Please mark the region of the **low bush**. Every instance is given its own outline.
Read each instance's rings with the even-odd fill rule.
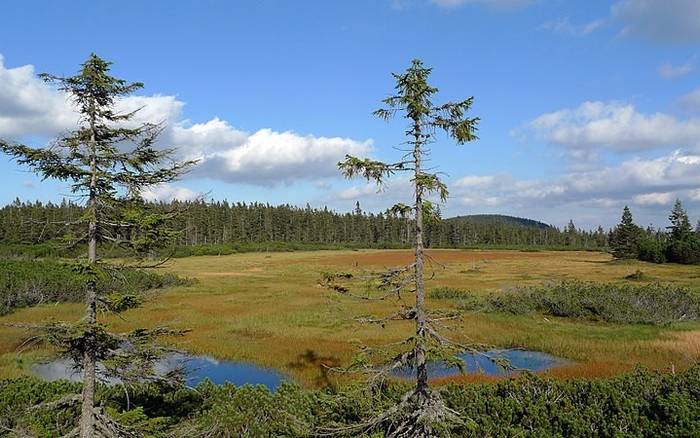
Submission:
[[[591,437],[595,436],[658,437],[700,436],[700,365],[676,374],[662,374],[640,369],[615,378],[561,381],[529,374],[491,384],[451,385],[439,388],[446,405],[460,415],[461,423],[441,426],[439,436]],[[372,391],[355,387],[346,387],[336,390],[307,390],[285,383],[273,394],[263,387],[223,385],[218,386],[205,382],[194,389],[174,388],[153,384],[131,387],[128,399],[122,387],[101,387],[98,396],[99,402],[114,417],[151,437],[255,437],[264,436],[301,437],[317,435],[319,431],[350,425],[373,416],[397,402],[408,388],[405,384],[390,384]],[[79,390],[79,384],[60,382],[43,382],[33,378],[0,381],[0,436],[6,431],[12,436],[54,437],[67,433],[75,424],[76,407],[29,409],[38,403],[57,400],[66,394]],[[380,429],[370,436],[380,438],[386,433]]]
[[[458,288],[450,287],[443,287],[434,288],[428,292],[428,297],[435,299],[455,299],[462,298],[470,294],[470,292],[466,290]]]
[[[527,287],[515,288],[489,296],[486,303],[488,310],[516,314],[540,313],[555,316],[584,318],[626,324],[650,324],[661,325],[684,320],[696,320],[700,318],[700,295],[679,286],[658,284],[638,285],[622,285],[575,281],[567,281],[559,283],[535,287]]]
[[[72,302],[81,301],[85,295],[87,277],[77,269],[75,264],[61,262],[54,260],[0,260],[0,315],[5,314],[16,308],[34,305],[44,302]],[[183,284],[191,282],[171,274],[161,274],[148,270],[129,268],[111,272],[103,272],[98,277],[97,288],[99,292],[106,294],[139,294],[147,290]]]

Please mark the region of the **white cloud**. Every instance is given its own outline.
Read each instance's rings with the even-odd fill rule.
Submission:
[[[488,188],[493,187],[499,184],[499,176],[465,176],[456,180],[452,185],[454,187],[465,187]],[[500,178],[506,178],[505,176]]]
[[[336,137],[330,138],[326,137],[302,136],[290,131],[286,132],[278,132],[263,128],[251,135],[246,135],[241,142],[230,142],[225,149],[203,154],[201,163],[193,174],[201,176],[214,177],[225,181],[269,185],[283,182],[290,183],[296,180],[315,180],[328,177],[338,176],[337,163],[347,154],[361,155],[369,153],[372,141],[359,142],[351,139]],[[231,129],[228,133],[233,137],[237,137],[237,132]],[[206,137],[207,133],[203,131],[200,136]]]
[[[343,190],[336,194],[335,198],[341,200],[356,200],[370,196],[375,196],[380,193],[377,187],[373,185],[368,185],[360,187],[354,186]]]
[[[142,197],[148,201],[159,201],[167,202],[173,200],[186,201],[195,199],[201,196],[201,195],[187,188],[163,183],[149,188],[142,192]]]
[[[612,16],[623,23],[622,35],[637,36],[658,42],[667,43],[687,43],[700,42],[700,1],[696,0],[621,0],[612,6]]]
[[[633,204],[646,209],[657,223],[663,223],[667,207],[676,197],[694,202],[700,201],[700,153],[675,152],[653,159],[631,159],[616,165],[583,172],[570,172],[553,179],[518,179],[508,175],[497,175],[465,176],[449,184],[451,188],[450,210],[463,214],[465,207],[475,212],[499,211],[519,215],[528,214],[536,218],[554,222],[570,217],[586,219],[589,226],[601,224],[608,225],[618,218],[616,210],[627,204]]]
[[[688,74],[694,70],[694,60],[693,60],[681,65],[674,65],[668,62],[660,65],[657,69],[657,73],[663,78],[670,79],[679,77],[684,76]]]
[[[595,20],[585,23],[579,24],[575,24],[570,21],[569,17],[562,17],[555,20],[549,21],[545,23],[541,26],[543,29],[551,31],[555,33],[576,36],[584,36],[593,32],[605,24],[606,20],[600,19]]]
[[[640,215],[638,223],[645,224],[652,222],[660,226],[665,224],[668,207],[677,197],[688,203],[692,213],[700,208],[700,152],[686,152],[678,150],[652,159],[631,158],[618,164],[584,171],[570,171],[553,178],[523,179],[506,174],[490,175],[465,175],[447,182],[451,195],[443,209],[447,216],[471,213],[501,213],[537,219],[550,223],[564,224],[572,217],[586,227],[610,226],[617,222],[623,205],[635,205]],[[358,185],[335,193],[320,201],[344,208],[359,200],[363,208],[373,211],[382,211],[398,201],[409,203],[413,197],[409,179],[393,180],[384,191],[377,193],[376,187],[371,184]]]
[[[633,200],[635,204],[642,205],[668,205],[676,199],[676,194],[672,192],[664,192],[660,193],[647,193],[634,196]]]
[[[666,147],[694,146],[700,142],[700,119],[679,120],[673,116],[662,113],[645,114],[637,111],[633,105],[614,102],[585,102],[575,109],[565,109],[541,115],[529,123],[529,127],[542,139],[552,144],[561,145],[576,151],[583,151],[591,149],[602,148],[618,151],[627,151]]]
[[[165,129],[160,138],[160,145],[177,148],[182,158],[200,160],[200,164],[190,173],[189,177],[204,177],[231,182],[265,185],[281,183],[289,184],[301,180],[317,180],[338,175],[336,164],[347,154],[369,154],[372,144],[371,140],[359,141],[350,138],[324,137],[263,129],[250,133],[236,129],[224,120],[216,118],[200,123],[193,123],[182,118],[184,103],[173,96],[154,95],[150,96],[131,96],[116,103],[119,112],[138,111],[133,122],[165,122]],[[51,137],[76,128],[78,119],[74,109],[64,93],[57,91],[38,79],[32,66],[5,68],[0,57],[0,138],[19,139],[26,137]]]
[[[53,91],[40,80],[36,76],[33,66],[29,65],[10,69],[5,67],[3,58],[0,54],[0,136],[14,137],[28,134],[45,136],[51,135],[74,128],[79,118],[70,109],[69,103],[64,95]]]

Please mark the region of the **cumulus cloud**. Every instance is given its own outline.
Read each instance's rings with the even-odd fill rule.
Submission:
[[[621,0],[612,6],[612,16],[623,23],[622,35],[641,37],[650,40],[663,43],[687,43],[700,42],[700,1],[696,0]]]
[[[635,204],[642,205],[668,205],[676,199],[676,194],[672,192],[664,192],[660,193],[647,193],[634,196],[633,200]]]
[[[530,212],[537,217],[548,219],[557,211],[578,217],[587,212],[601,215],[600,224],[611,218],[603,216],[600,211],[610,212],[628,203],[648,208],[665,207],[678,197],[694,201],[700,201],[700,154],[678,151],[653,159],[631,159],[616,165],[583,172],[570,172],[552,180],[538,179],[518,179],[508,175],[490,176],[465,176],[453,182],[450,202],[453,206],[483,210],[496,207],[514,212]],[[662,218],[666,211],[662,208],[657,216]]]
[[[185,201],[193,200],[200,197],[201,195],[187,188],[164,183],[149,188],[142,192],[142,197],[148,201],[161,202],[166,202],[174,200]]]
[[[664,147],[672,147],[695,146],[700,140],[700,119],[695,118],[680,120],[673,116],[663,113],[646,114],[637,111],[633,105],[614,102],[588,101],[573,109],[565,109],[541,115],[528,124],[529,128],[540,138],[552,144],[564,146],[575,151],[583,151],[598,148],[603,148],[616,151],[630,151]]]
[[[0,136],[15,137],[29,134],[36,135],[53,135],[64,130],[74,128],[79,118],[70,110],[70,104],[65,95],[55,92],[38,79],[33,66],[29,65],[10,69],[5,67],[3,58],[0,54]]]
[[[312,180],[339,175],[335,164],[347,154],[367,154],[371,147],[371,141],[359,142],[351,139],[336,137],[330,138],[326,137],[302,136],[290,131],[286,132],[276,132],[269,129],[263,129],[244,137],[244,141],[231,144],[225,149],[203,155],[200,164],[193,174],[202,176],[215,177],[230,182],[241,182],[268,185],[282,182],[290,183],[296,180]]]
[[[458,179],[451,186],[458,187],[486,188],[490,188],[499,184],[499,177],[495,176],[470,176],[465,176]]]
[[[603,166],[591,170],[566,172],[557,176],[537,178],[519,178],[509,174],[481,175],[466,175],[446,181],[450,191],[450,197],[443,209],[446,216],[473,213],[501,213],[535,218],[550,223],[563,225],[572,217],[583,227],[612,226],[617,222],[623,205],[635,206],[635,216],[640,224],[652,223],[658,226],[665,226],[669,206],[678,197],[689,207],[690,214],[697,214],[700,208],[700,152],[677,150],[654,158],[632,158],[615,165]],[[380,193],[373,184],[360,184],[333,193],[319,202],[347,209],[358,200],[364,210],[382,211],[398,201],[410,203],[413,194],[409,178],[394,180]]]
[[[193,123],[183,118],[184,103],[173,96],[154,95],[150,96],[131,96],[117,102],[117,110],[123,112],[139,110],[131,123],[148,122],[165,122],[165,129],[160,138],[160,145],[177,148],[181,158],[201,160],[188,177],[203,177],[230,182],[264,185],[288,184],[301,180],[317,180],[337,175],[336,164],[347,154],[368,154],[371,149],[371,140],[359,141],[348,138],[301,135],[291,131],[279,132],[269,129],[261,129],[252,133],[236,129],[227,121],[217,118],[202,123]],[[77,127],[78,118],[67,96],[38,79],[32,66],[6,68],[0,59],[0,137],[14,139],[29,137],[52,137]],[[181,191],[177,195],[187,195]]]
[[[570,21],[569,17],[560,17],[558,19],[546,22],[542,25],[542,29],[551,31],[560,34],[576,36],[584,36],[590,34],[605,24],[606,20],[600,19],[595,20],[585,23],[579,24],[575,24]]]

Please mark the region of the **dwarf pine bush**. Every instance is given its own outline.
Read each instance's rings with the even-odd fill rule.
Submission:
[[[86,275],[77,269],[78,265],[54,260],[0,260],[0,315],[8,313],[16,308],[34,305],[44,302],[78,302],[84,299],[86,291]],[[96,286],[99,291],[109,295],[124,306],[124,295],[137,296],[143,291],[177,285],[188,284],[191,280],[180,278],[172,274],[163,274],[132,268],[109,272],[103,272],[98,277]]]
[[[582,318],[624,324],[647,324],[662,325],[680,321],[700,319],[700,295],[685,288],[670,284],[624,285],[576,281],[564,281],[564,282],[540,286],[512,288],[500,293],[490,295],[487,299],[487,308],[492,311],[516,314],[540,313],[553,316]]]
[[[664,374],[641,369],[613,378],[593,380],[578,379],[563,381],[529,374],[491,384],[450,385],[438,389],[448,407],[459,414],[461,422],[439,428],[438,436],[451,437],[486,436],[557,437],[661,437],[700,436],[700,365],[680,373]],[[156,383],[131,386],[128,400],[121,386],[99,387],[97,400],[113,415],[149,437],[228,437],[232,436],[251,437],[268,436],[305,437],[353,423],[381,411],[400,399],[407,388],[406,384],[390,384],[375,390],[346,387],[336,390],[307,390],[291,384],[284,384],[274,393],[263,387],[203,384],[194,389],[171,387]],[[29,408],[39,403],[55,401],[67,394],[74,393],[80,384],[63,382],[43,382],[32,377],[0,381],[0,435],[49,437],[60,436],[71,429],[76,407]],[[379,429],[372,437],[384,437],[384,433]],[[25,433],[12,435],[12,430]]]

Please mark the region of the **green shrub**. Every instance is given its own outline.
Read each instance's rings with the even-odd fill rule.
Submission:
[[[453,299],[462,298],[471,294],[469,291],[463,289],[443,286],[444,287],[440,287],[434,288],[429,292],[428,297],[435,299]]]
[[[661,242],[650,238],[642,238],[638,244],[638,251],[637,258],[640,260],[655,263],[663,263],[666,261],[666,257],[664,247]]]
[[[459,414],[463,422],[440,426],[440,436],[599,437],[700,437],[700,364],[680,373],[662,374],[641,369],[614,378],[591,380],[579,379],[564,381],[529,374],[491,384],[453,384],[439,389],[447,406]],[[284,384],[273,394],[263,387],[223,385],[218,386],[205,382],[192,389],[167,387],[159,384],[147,384],[130,387],[128,403],[122,387],[99,387],[98,400],[112,416],[152,437],[257,437],[264,436],[297,437],[315,436],[319,431],[350,425],[374,416],[396,403],[408,388],[406,384],[392,383],[373,390],[353,386],[332,390],[307,390],[291,384]],[[40,437],[61,436],[75,425],[76,408],[29,410],[31,406],[42,402],[58,400],[65,395],[79,391],[80,385],[66,382],[45,382],[32,378],[0,381],[0,425],[4,429],[23,430]],[[372,437],[385,437],[385,430],[373,431]]]
[[[0,260],[0,315],[8,313],[15,308],[34,305],[44,302],[76,302],[82,300],[86,291],[87,276],[77,270],[75,264],[61,262],[54,260]],[[121,306],[128,305],[126,299],[131,302],[142,293],[148,290],[189,283],[191,280],[182,279],[172,274],[159,274],[150,270],[132,269],[121,269],[117,271],[104,271],[98,276],[97,287],[98,291],[120,301]]]
[[[73,427],[73,421],[79,414],[79,406],[75,405],[61,409],[30,409],[31,407],[44,403],[59,400],[66,396],[80,391],[80,384],[72,383],[66,381],[46,382],[33,378],[21,378],[12,380],[0,380],[0,437],[9,430],[17,429],[32,432],[24,436],[33,436],[44,438],[49,438],[66,435]],[[14,436],[23,436],[18,434]]]
[[[700,296],[696,293],[674,285],[651,284],[647,285],[621,285],[573,281],[565,281],[557,284],[533,287],[514,288],[501,293],[493,294],[487,298],[487,308],[492,311],[516,314],[540,313],[555,316],[584,318],[626,324],[653,324],[660,325],[683,320],[696,320],[700,318]]]

